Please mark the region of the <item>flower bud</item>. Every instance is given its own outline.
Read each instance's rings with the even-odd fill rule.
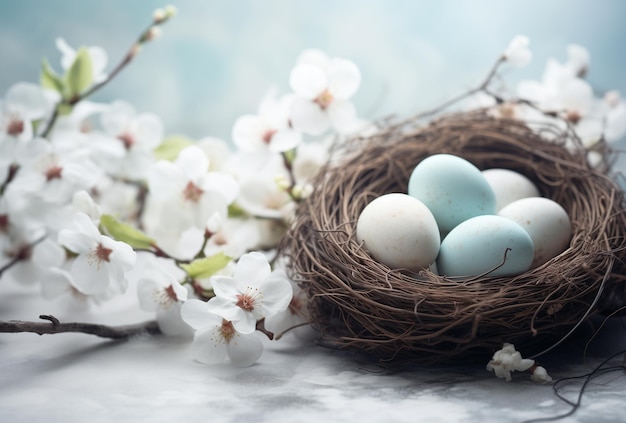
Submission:
[[[154,10],[153,15],[153,19],[154,23],[160,23],[164,21],[166,19],[167,15],[164,9],[160,8],[158,8]]]

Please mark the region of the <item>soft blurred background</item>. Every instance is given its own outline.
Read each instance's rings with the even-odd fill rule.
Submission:
[[[275,85],[283,92],[288,91],[288,76],[298,54],[305,48],[318,47],[331,55],[352,59],[364,74],[362,86],[354,100],[361,117],[377,118],[392,114],[407,115],[436,105],[443,100],[477,84],[514,35],[523,34],[529,37],[534,55],[532,64],[524,69],[510,69],[506,76],[512,88],[519,79],[540,79],[546,60],[551,56],[563,62],[569,42],[586,46],[591,52],[590,81],[597,90],[617,89],[626,96],[626,2],[619,0],[508,0],[461,1],[389,0],[230,0],[172,0],[180,14],[165,26],[163,36],[155,43],[147,45],[131,66],[94,98],[101,101],[125,99],[142,111],[154,112],[163,119],[168,133],[181,133],[197,138],[209,135],[229,140],[231,127],[238,116],[245,113],[254,113],[260,100],[270,86]],[[150,23],[153,10],[168,3],[164,1],[5,0],[0,2],[0,97],[16,81],[38,81],[41,57],[47,57],[56,69],[60,69],[60,54],[55,46],[55,38],[61,36],[72,46],[99,45],[109,53],[109,70],[119,61],[138,34]]]

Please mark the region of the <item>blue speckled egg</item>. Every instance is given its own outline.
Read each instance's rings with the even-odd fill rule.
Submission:
[[[464,221],[473,217],[481,215],[494,215],[496,211],[496,198],[493,190],[481,171],[470,162],[460,157],[447,154],[437,154],[424,159],[416,166],[411,175],[408,187],[408,194],[422,201],[432,212],[442,233],[445,234]]]
[[[487,276],[511,276],[523,273],[530,268],[534,255],[534,245],[531,238],[523,227],[511,220],[500,216],[485,215],[471,218],[465,221],[449,232],[442,242],[437,260],[437,267],[440,275],[455,276],[474,276],[481,275],[492,270]]]

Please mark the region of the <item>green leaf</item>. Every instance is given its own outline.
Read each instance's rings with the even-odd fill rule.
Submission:
[[[197,278],[202,279],[207,278],[213,275],[218,271],[222,269],[231,261],[231,257],[228,256],[221,252],[210,257],[208,257],[197,259],[188,264],[182,264],[181,267],[187,272],[190,277],[195,279]]]
[[[43,88],[51,89],[61,93],[63,92],[63,88],[64,86],[62,78],[53,70],[49,63],[47,59],[43,58],[42,61],[42,71],[40,77],[40,83]]]
[[[164,139],[162,142],[153,152],[156,159],[159,160],[159,159],[172,161],[177,158],[181,150],[193,144],[193,140],[190,139],[182,135],[174,135]]]
[[[156,241],[137,229],[120,221],[111,215],[103,215],[100,221],[100,225],[106,233],[114,239],[129,244],[131,247],[141,249],[150,248],[156,244]]]
[[[247,212],[237,204],[235,203],[231,203],[228,207],[228,217],[233,218],[238,218],[245,217],[247,216]]]
[[[292,164],[295,159],[297,154],[296,148],[293,148],[293,149],[283,152],[283,155],[287,162]]]
[[[79,95],[91,85],[93,81],[93,70],[92,61],[87,49],[85,47],[81,47],[78,51],[76,56],[72,64],[65,75],[65,86],[64,99],[71,102],[74,97]]]

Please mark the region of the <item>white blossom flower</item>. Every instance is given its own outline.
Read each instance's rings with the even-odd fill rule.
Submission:
[[[21,82],[10,87],[4,99],[0,104],[0,142],[3,138],[10,137],[23,141],[33,137],[33,121],[43,118],[51,109],[51,104],[47,99],[42,88],[34,84]]]
[[[272,271],[266,257],[257,251],[242,256],[237,263],[232,277],[222,276],[215,276],[210,279],[216,296],[210,299],[208,303],[209,310],[231,322],[236,330],[241,333],[246,334],[254,332],[258,320],[272,316],[287,308],[292,298],[292,287],[284,272],[280,270]]]
[[[207,226],[210,236],[204,249],[205,256],[209,257],[221,252],[232,258],[236,259],[240,257],[245,253],[257,247],[260,241],[260,234],[258,226],[254,223],[252,219],[240,218],[235,218],[223,219],[220,215],[219,220],[219,224],[211,219]]]
[[[493,371],[498,378],[503,378],[507,381],[511,381],[511,371],[525,371],[529,369],[534,365],[535,361],[531,359],[523,359],[520,353],[516,351],[514,345],[509,343],[504,343],[502,349],[495,352],[491,360],[486,367],[488,371]]]
[[[294,148],[302,141],[302,135],[290,127],[289,115],[294,95],[288,95],[278,98],[276,90],[272,89],[266,95],[259,107],[257,115],[243,115],[236,120],[232,132],[232,139],[237,148],[244,152],[256,152],[261,151],[284,152]]]
[[[531,101],[545,111],[563,112],[565,117],[572,122],[576,123],[590,112],[594,102],[593,90],[587,82],[573,75],[570,69],[553,59],[549,59],[541,81],[521,81],[518,85],[517,89],[519,97]]]
[[[200,300],[190,299],[183,304],[181,314],[184,321],[192,327],[197,330],[192,347],[194,358],[202,363],[211,364],[218,364],[222,362],[228,357],[233,365],[240,367],[248,367],[255,363],[261,355],[263,350],[263,345],[256,333],[243,334],[237,331],[231,322],[209,311],[208,304]]]
[[[66,204],[70,201],[75,191],[90,189],[95,185],[100,175],[100,169],[91,161],[87,150],[81,149],[64,152],[57,151],[53,143],[46,140],[36,139],[27,144],[34,144],[39,141],[34,148],[29,151],[30,157],[21,160],[21,167],[15,178],[9,187],[26,195],[32,195],[40,198],[47,203]]]
[[[91,46],[86,48],[91,59],[93,72],[93,83],[96,84],[106,80],[108,76],[105,72],[105,70],[108,60],[108,56],[106,52],[103,48],[96,46]],[[56,45],[62,54],[61,61],[61,65],[64,70],[68,70],[73,63],[78,52],[68,44],[64,39],[60,37],[56,39]]]
[[[292,202],[281,181],[286,181],[290,177],[284,167],[281,156],[275,155],[267,158],[264,162],[259,165],[250,165],[248,171],[244,171],[239,175],[240,187],[240,191],[235,203],[252,216],[275,219],[281,219],[288,216]],[[290,185],[287,181],[286,186]]]
[[[317,51],[304,53],[290,74],[290,85],[296,95],[292,103],[290,116],[292,125],[295,130],[315,135],[320,135],[331,127],[340,133],[348,133],[354,131],[358,123],[356,110],[353,104],[349,101],[359,88],[361,80],[361,75],[358,67],[351,61],[339,58],[325,60],[323,52]]]
[[[223,216],[227,215],[227,207],[237,196],[239,188],[237,181],[230,175],[220,172],[208,172],[208,159],[201,149],[195,146],[189,146],[182,150],[174,163],[162,160],[154,164],[148,174],[148,182],[150,193],[160,204],[161,221],[167,223],[171,230],[181,232],[192,225],[203,229],[209,217],[217,211]]]
[[[532,57],[532,53],[529,48],[529,38],[523,35],[517,35],[509,43],[503,54],[504,59],[516,67],[523,67],[530,63]]]
[[[130,104],[120,101],[114,101],[108,110],[101,114],[101,124],[105,135],[98,137],[94,137],[95,151],[101,153],[100,165],[109,173],[116,176],[133,180],[145,179],[147,170],[154,160],[153,151],[162,141],[164,130],[161,119],[152,113],[138,113]]]
[[[140,307],[147,311],[155,312],[160,330],[166,335],[175,336],[185,336],[191,334],[191,328],[182,321],[180,312],[182,304],[187,300],[188,294],[187,289],[178,282],[175,277],[162,266],[154,259],[147,263],[146,268],[138,282],[137,287],[137,291]]]
[[[126,290],[128,283],[125,273],[131,270],[136,259],[136,254],[130,246],[122,242],[116,241],[101,234],[91,219],[85,213],[76,213],[73,228],[61,230],[58,237],[59,243],[77,255],[70,268],[73,286],[82,293],[88,295],[95,295],[108,293],[117,294],[122,293]]]

